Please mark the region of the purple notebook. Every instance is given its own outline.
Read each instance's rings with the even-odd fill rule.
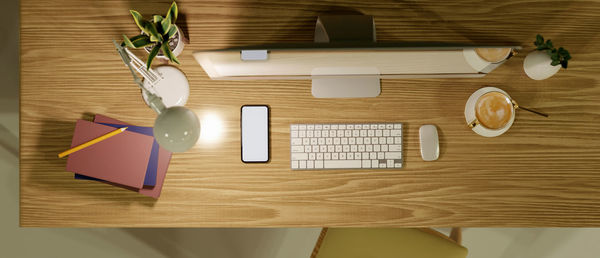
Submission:
[[[153,142],[149,160],[144,181],[144,186],[152,186],[152,187],[156,185],[156,179],[158,163],[159,146],[155,139]],[[124,125],[105,123],[98,123],[105,125],[117,128],[128,127],[127,131],[138,133],[150,136],[153,136],[153,127],[144,127],[138,126]],[[74,178],[77,179],[93,180],[97,180],[102,181],[99,179],[79,174],[75,174]]]

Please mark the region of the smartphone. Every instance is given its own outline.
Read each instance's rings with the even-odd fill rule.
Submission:
[[[244,105],[241,109],[241,160],[246,163],[264,163],[269,161],[270,154],[269,151],[269,107],[265,105]]]

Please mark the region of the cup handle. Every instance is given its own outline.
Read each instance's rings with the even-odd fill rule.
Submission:
[[[512,102],[513,107],[515,110],[519,109],[519,105],[518,104],[515,100],[511,100],[511,104]]]
[[[478,125],[479,125],[479,121],[476,119],[474,120],[468,124],[469,128],[473,128]]]

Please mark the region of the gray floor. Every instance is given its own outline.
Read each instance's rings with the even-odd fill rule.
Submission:
[[[272,258],[279,257],[291,258],[298,257],[308,257],[320,229],[35,229],[18,227],[18,86],[18,0],[3,0],[4,15],[0,17],[0,30],[5,38],[0,43],[0,76],[3,80],[0,95],[0,257],[203,257],[237,258],[242,257]],[[464,230],[463,243],[469,250],[469,258],[521,258],[543,257],[548,258],[571,257],[600,257],[600,229],[500,229],[478,228]]]

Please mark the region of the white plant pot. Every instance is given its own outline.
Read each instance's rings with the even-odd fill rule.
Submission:
[[[559,71],[561,67],[560,65],[554,66],[551,65],[552,60],[548,54],[542,51],[535,50],[527,55],[524,61],[524,70],[527,75],[532,79],[537,80],[543,80],[548,78],[552,76]]]

